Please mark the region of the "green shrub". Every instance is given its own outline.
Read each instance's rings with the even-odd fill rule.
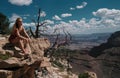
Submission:
[[[57,61],[53,61],[54,64],[61,68],[65,68],[64,67],[61,63]]]
[[[9,54],[0,54],[0,59],[5,60],[11,57]]]
[[[10,33],[9,24],[10,24],[9,20],[6,15],[5,15],[1,13],[0,14],[0,34],[9,34]]]
[[[88,73],[81,73],[83,74],[79,74],[78,77],[79,78],[89,78],[89,77]]]

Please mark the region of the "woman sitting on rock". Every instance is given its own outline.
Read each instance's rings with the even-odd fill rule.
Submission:
[[[32,52],[31,51],[30,47],[29,46],[30,39],[24,28],[22,24],[22,19],[21,18],[17,18],[15,24],[14,24],[12,32],[9,38],[9,42],[20,48],[23,52],[25,54]]]

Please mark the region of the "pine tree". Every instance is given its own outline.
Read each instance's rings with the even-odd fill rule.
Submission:
[[[8,34],[9,32],[9,25],[10,23],[8,18],[6,17],[8,16],[3,15],[5,14],[0,13],[0,34]]]

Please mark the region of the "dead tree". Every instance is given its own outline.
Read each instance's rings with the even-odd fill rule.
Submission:
[[[50,48],[46,50],[44,55],[47,56],[52,57],[54,53],[58,48],[62,46],[66,46],[69,45],[72,38],[71,34],[67,32],[66,33],[64,29],[63,28],[64,36],[65,34],[64,40],[60,40],[61,38],[60,37],[60,33],[56,35],[56,36],[55,40],[53,44]],[[56,30],[55,29],[55,31],[56,31]]]
[[[32,20],[35,24],[36,28],[35,33],[32,31],[31,26],[30,29],[31,35],[35,38],[41,37],[39,36],[41,35],[40,31],[43,32],[43,31],[38,29],[41,27],[43,27],[43,25],[47,22],[42,22],[41,24],[40,19],[41,15],[40,17],[41,11],[41,10],[40,8],[38,12],[37,23],[36,22],[33,18]]]
[[[62,41],[55,45],[57,45],[57,48],[61,47],[59,46],[64,46],[69,45],[70,42],[72,38],[71,34],[67,32],[67,34],[63,28],[63,31],[65,35],[65,37],[63,41]]]

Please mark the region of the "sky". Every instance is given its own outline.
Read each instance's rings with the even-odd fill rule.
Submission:
[[[119,31],[120,29],[120,0],[1,0],[0,5],[0,12],[2,13],[8,17],[10,22],[10,27],[12,27],[16,19],[16,18],[21,17],[23,20],[23,25],[26,27],[30,27],[34,28],[35,26],[35,24],[32,20],[32,19],[36,20],[37,19],[38,11],[39,7],[41,10],[41,17],[40,21],[42,22],[44,21],[48,22],[44,25],[47,27],[47,31],[45,32],[52,33],[56,29],[58,29],[61,33],[63,29],[68,32],[72,34],[85,34],[98,33],[102,33]]]

